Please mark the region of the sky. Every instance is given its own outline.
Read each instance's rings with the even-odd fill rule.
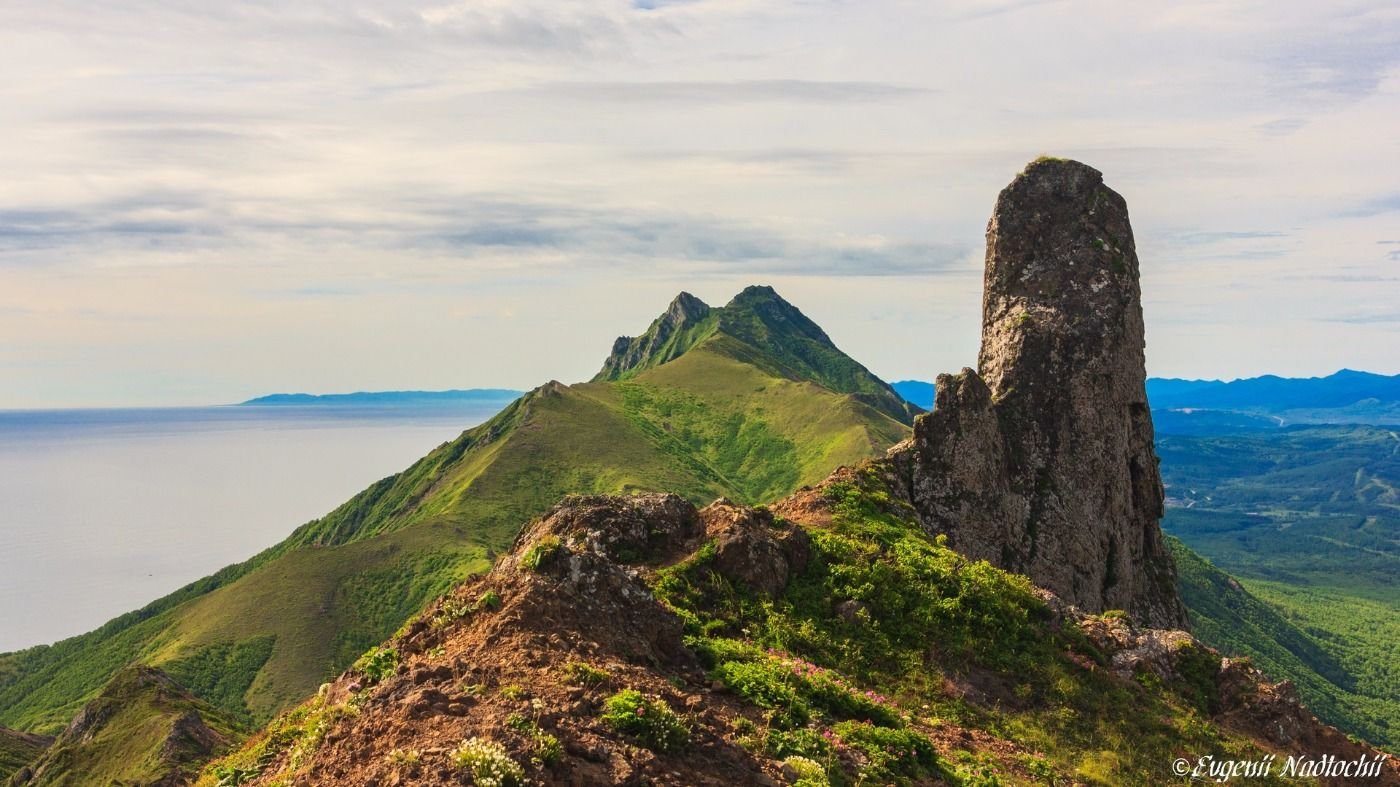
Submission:
[[[640,333],[681,289],[719,306],[748,284],[769,283],[821,325],[843,349],[886,379],[926,379],[976,363],[984,228],[999,189],[1038,154],[1075,157],[1099,169],[1129,203],[1141,260],[1150,375],[1200,378],[1326,374],[1343,367],[1400,373],[1400,7],[1393,2],[1109,2],[834,0],[497,0],[439,1],[7,0],[0,16],[0,408],[225,403],[271,392],[515,387],[588,379],[619,335]]]

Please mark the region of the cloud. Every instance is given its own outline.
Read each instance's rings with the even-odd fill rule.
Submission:
[[[1354,218],[1375,216],[1400,211],[1400,192],[1372,197],[1359,201],[1349,208],[1336,214],[1340,218]]]
[[[1177,245],[1192,246],[1216,244],[1225,241],[1251,240],[1288,237],[1287,233],[1276,231],[1215,231],[1190,230],[1167,233],[1161,236],[1164,241]]]
[[[722,295],[762,277],[779,281],[871,368],[904,369],[910,349],[862,314],[899,314],[898,336],[949,336],[916,352],[929,368],[958,368],[976,353],[979,251],[995,193],[1040,152],[1076,157],[1099,169],[1131,206],[1153,326],[1150,363],[1180,376],[1233,376],[1400,359],[1397,334],[1320,316],[1384,315],[1398,255],[1391,226],[1400,204],[1391,172],[1400,102],[1400,16],[1393,3],[1226,0],[1142,9],[1076,0],[869,0],[416,0],[87,3],[80,0],[16,0],[0,4],[0,97],[6,116],[0,127],[0,331],[40,338],[27,352],[83,369],[82,347],[103,346],[111,358],[148,357],[216,384],[239,377],[285,388],[277,374],[365,375],[362,346],[375,346],[401,383],[444,372],[440,357],[471,358],[471,367],[523,385],[560,374],[619,318],[650,320],[656,305],[693,282]],[[19,380],[24,401],[89,397],[121,373]],[[535,318],[541,344],[499,349],[504,309]],[[81,310],[93,306],[154,319],[143,334]],[[234,344],[246,350],[241,367],[207,348]],[[337,388],[329,378],[304,380],[304,387]]]
[[[564,266],[576,271],[616,269],[620,264],[641,269],[753,275],[796,274],[831,276],[920,276],[966,269],[969,246],[836,233],[815,235],[761,222],[651,208],[588,206],[483,195],[422,196],[383,206],[395,219],[373,215],[373,210],[341,206],[339,212],[300,217],[268,205],[265,211],[231,211],[217,198],[167,193],[138,195],[85,206],[37,211],[0,211],[0,263],[35,264],[34,250],[81,249],[95,265],[106,259],[105,251],[164,247],[192,252],[196,247],[223,249],[229,259],[267,247],[278,248],[319,239],[323,244],[354,243],[363,251],[379,250],[392,255],[444,254],[465,260],[515,255],[539,268]],[[284,291],[312,296],[348,293],[318,286]],[[71,254],[51,258],[71,266]]]
[[[542,250],[567,251],[581,264],[586,260],[610,266],[630,262],[641,267],[702,273],[758,275],[791,274],[830,276],[918,276],[966,270],[968,245],[893,240],[877,236],[811,236],[753,222],[662,211],[601,210],[565,205],[475,202],[471,208],[452,213],[468,217],[457,226],[406,239],[406,243],[441,246],[466,256],[503,250],[520,251]]]
[[[172,205],[168,198],[153,197],[148,199],[133,198],[90,206],[84,209],[69,208],[49,209],[0,209],[0,266],[14,253],[113,244],[151,248],[161,246],[187,247],[193,243],[203,243],[223,236],[226,228],[222,223],[204,218],[182,216],[194,203]]]
[[[1379,325],[1400,323],[1400,311],[1373,311],[1369,312],[1357,312],[1324,318],[1324,321],[1360,325]]]
[[[675,6],[688,5],[702,0],[632,0],[633,7],[644,10],[655,10]]]
[[[548,98],[632,104],[658,103],[683,105],[780,102],[833,104],[880,102],[922,96],[933,92],[925,88],[882,82],[826,81],[795,79],[766,79],[762,80],[688,81],[557,82],[532,88],[527,92]]]
[[[1286,117],[1277,119],[1260,124],[1255,128],[1261,133],[1268,136],[1286,136],[1292,134],[1307,125],[1307,119],[1299,117]]]

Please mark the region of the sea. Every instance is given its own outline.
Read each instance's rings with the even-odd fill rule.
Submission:
[[[403,469],[435,447],[495,414],[504,401],[376,406],[329,405],[27,411],[0,411],[0,653],[52,642],[88,631],[116,616],[138,608],[224,566],[244,560],[287,536],[298,526],[327,513],[370,484]]]

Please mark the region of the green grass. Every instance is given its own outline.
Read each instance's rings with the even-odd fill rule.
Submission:
[[[1007,775],[995,759],[971,756],[941,760],[920,729],[951,723],[981,729],[1037,753],[1025,760],[1037,772],[1102,784],[1160,783],[1179,751],[1222,756],[1258,754],[1251,744],[1209,725],[1206,714],[1218,700],[1206,651],[1183,654],[1181,679],[1128,684],[1076,663],[1104,659],[1076,627],[1052,627],[1049,613],[1026,579],[959,555],[922,531],[873,473],[828,489],[836,512],[831,526],[809,530],[812,554],[807,567],[777,600],[749,597],[714,572],[704,551],[655,575],[653,591],[685,621],[689,640],[714,680],[764,713],[764,724],[744,732],[746,745],[773,758],[800,756],[827,765],[832,784],[901,783],[936,777],[953,784],[993,784]],[[945,693],[946,682],[979,684],[1002,698],[973,703]],[[855,771],[844,770],[832,753],[837,748],[858,750],[865,765]],[[836,604],[857,602],[855,614],[838,614]]]
[[[714,334],[676,360],[642,371],[623,383],[551,384],[524,396],[491,420],[438,447],[403,472],[375,484],[326,516],[297,529],[285,542],[88,634],[61,643],[0,656],[0,724],[42,732],[59,730],[115,671],[135,661],[170,667],[205,697],[238,718],[262,721],[298,702],[398,628],[403,621],[472,573],[483,571],[526,523],[571,493],[677,492],[701,505],[723,495],[744,502],[763,502],[820,480],[836,467],[877,455],[907,434],[906,427],[857,396],[767,371],[782,365],[726,334]]]
[[[206,766],[195,783],[197,787],[224,787],[241,784],[261,776],[276,779],[275,784],[287,784],[303,767],[307,759],[319,749],[327,734],[340,722],[360,712],[354,703],[330,704],[323,695],[319,695],[280,715],[233,753]],[[413,759],[413,752],[401,754],[401,759]]]
[[[189,677],[182,665],[199,663],[206,651],[271,638],[271,652],[261,664],[244,656],[226,662],[230,670],[219,679],[221,686],[205,697],[234,715],[263,720],[306,697],[320,684],[395,630],[402,621],[469,575],[486,569],[483,548],[461,540],[453,528],[433,524],[343,546],[296,549],[231,583],[104,638],[101,631],[55,645],[0,657],[14,665],[7,679],[0,680],[0,705],[9,726],[56,733],[121,667],[138,660],[160,666],[173,665],[174,672]],[[230,695],[230,686],[246,686],[242,698]]]

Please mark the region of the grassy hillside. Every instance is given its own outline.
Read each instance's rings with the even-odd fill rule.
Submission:
[[[1163,474],[1171,504],[1163,527],[1211,563],[1182,552],[1177,556],[1183,592],[1199,637],[1225,651],[1252,655],[1267,672],[1295,681],[1306,702],[1323,718],[1345,730],[1394,749],[1400,745],[1400,537],[1400,439],[1386,428],[1329,426],[1202,436],[1170,435],[1158,439]]]
[[[2,783],[22,767],[32,764],[49,743],[48,739],[23,733],[0,727],[0,783]]]
[[[906,425],[874,409],[863,390],[841,391],[793,375],[792,368],[726,331],[716,331],[673,360],[641,371],[624,381],[545,385],[511,404],[496,417],[434,450],[405,471],[375,484],[326,516],[299,528],[283,543],[84,636],[0,657],[0,724],[36,731],[57,731],[118,670],[135,661],[161,666],[235,718],[261,720],[305,697],[430,600],[472,573],[484,570],[496,552],[509,545],[518,527],[568,493],[669,490],[701,503],[723,495],[742,502],[762,502],[821,479],[836,467],[878,454],[905,436]]]
[[[225,714],[194,698],[159,671],[140,666],[121,670],[96,698],[86,704],[82,716],[33,764],[34,776],[25,787],[107,787],[111,785],[152,784],[178,775],[188,778],[207,760],[243,739],[236,723]]]

